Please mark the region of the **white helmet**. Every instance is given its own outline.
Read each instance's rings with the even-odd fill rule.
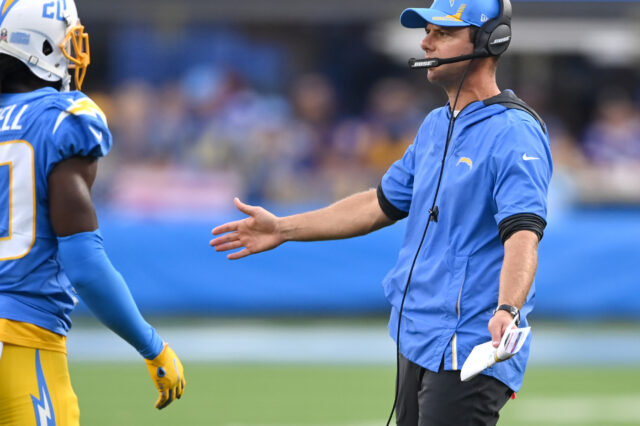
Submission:
[[[84,33],[84,27],[80,24],[74,0],[2,0],[0,6],[0,52],[14,57],[24,62],[36,76],[47,81],[62,81],[63,90],[68,90],[70,81],[69,69],[75,69],[75,86],[80,91],[90,59],[88,34]]]

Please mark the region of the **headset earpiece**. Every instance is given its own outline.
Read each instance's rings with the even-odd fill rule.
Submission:
[[[484,23],[477,32],[475,40],[475,52],[482,53],[492,56],[499,56],[507,50],[511,40],[511,19],[512,9],[510,0],[500,0],[500,11],[497,17]]]

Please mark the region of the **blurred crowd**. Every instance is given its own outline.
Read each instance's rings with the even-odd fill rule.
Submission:
[[[551,196],[555,206],[568,206],[578,203],[585,205],[640,205],[640,104],[634,99],[633,94],[618,87],[603,87],[597,95],[592,117],[585,121],[585,125],[576,132],[570,132],[560,118],[551,114],[544,118],[548,120],[554,165]]]
[[[178,204],[215,207],[219,203],[228,205],[236,194],[250,202],[276,202],[280,203],[327,202],[376,185],[387,168],[400,157],[411,142],[425,114],[408,83],[396,78],[382,79],[370,89],[362,114],[354,116],[340,114],[335,88],[326,76],[316,73],[301,75],[293,81],[286,94],[261,94],[237,74],[204,67],[191,70],[181,79],[155,88],[142,80],[127,82],[108,95],[91,94],[106,112],[114,138],[114,152],[103,162],[101,194],[110,202],[126,206],[133,203],[148,208]],[[197,197],[209,197],[199,202]]]
[[[107,92],[89,93],[106,112],[114,138],[114,151],[102,164],[96,195],[103,201],[119,207],[148,210],[169,208],[187,210],[228,208],[234,195],[252,203],[325,203],[377,185],[386,169],[403,154],[427,113],[444,102],[445,97],[424,96],[407,77],[381,77],[368,87],[358,111],[345,112],[337,86],[326,72],[300,72],[289,76],[283,90],[264,90],[236,70],[210,64],[194,64],[173,78],[158,83],[139,78],[124,79]],[[580,129],[571,129],[540,91],[515,87],[516,92],[536,109],[549,125],[555,167],[551,197],[556,206],[565,206],[580,203],[640,203],[640,106],[633,93],[615,86],[599,88],[592,112]]]

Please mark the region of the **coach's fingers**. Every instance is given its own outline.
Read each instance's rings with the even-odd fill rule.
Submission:
[[[229,222],[218,226],[214,228],[211,232],[213,235],[217,235],[225,233],[234,231],[238,229],[238,226],[241,221],[242,220],[238,220],[238,221]]]
[[[220,237],[215,238],[210,241],[210,245],[215,247],[216,246],[227,243],[235,241],[237,241],[239,237],[238,236],[237,232],[233,232],[224,235]]]
[[[234,202],[236,206],[241,212],[246,214],[250,216],[254,216],[258,211],[261,207],[253,206],[243,203],[238,197],[234,197]]]
[[[238,248],[243,247],[243,243],[240,241],[231,241],[233,242],[229,242],[215,246],[215,250],[219,252],[224,251],[233,250]]]
[[[488,329],[491,334],[493,347],[498,347],[503,336],[507,328],[512,321],[511,315],[505,311],[501,310],[496,312],[494,316],[490,320]]]
[[[251,252],[246,248],[244,248],[244,249],[237,252],[232,253],[228,255],[227,254],[227,259],[232,260],[243,258],[251,254]]]

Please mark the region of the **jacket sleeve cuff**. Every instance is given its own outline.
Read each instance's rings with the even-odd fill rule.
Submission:
[[[529,213],[520,213],[508,217],[502,220],[498,225],[500,238],[504,244],[508,238],[509,238],[516,232],[523,230],[528,230],[534,232],[538,237],[539,242],[542,239],[544,230],[546,226],[546,221],[541,217],[535,214]]]
[[[382,187],[382,183],[380,183],[377,188],[377,196],[379,204],[382,210],[389,219],[396,221],[406,218],[409,213],[399,209],[392,204],[386,197],[383,191]]]

